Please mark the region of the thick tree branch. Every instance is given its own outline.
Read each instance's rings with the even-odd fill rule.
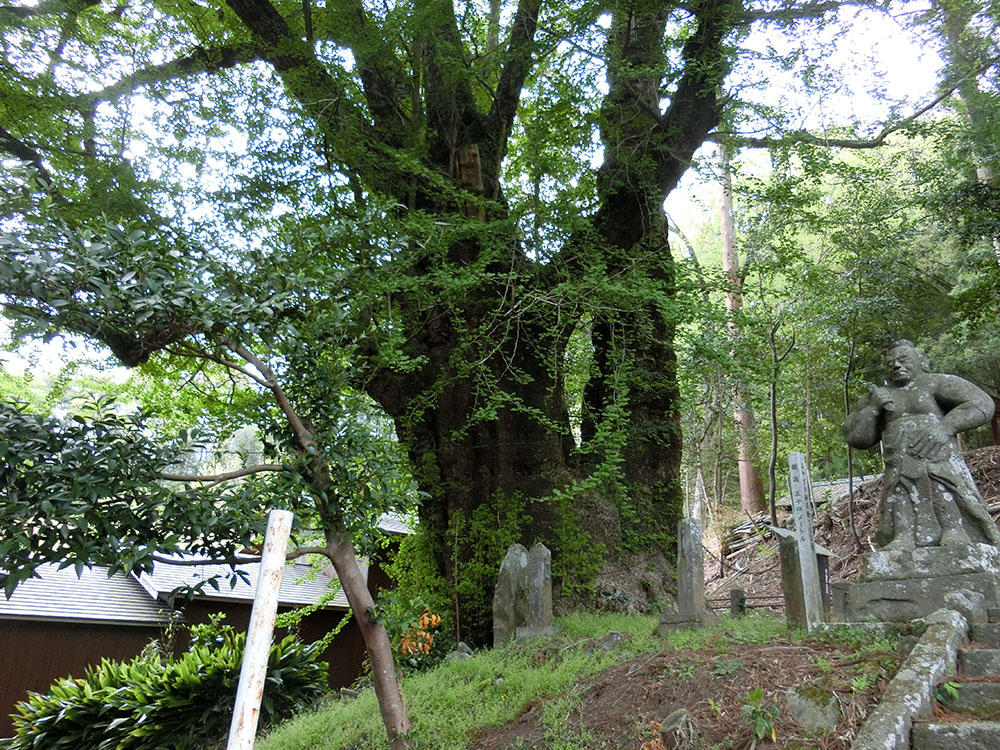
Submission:
[[[456,147],[468,146],[481,141],[482,115],[478,108],[472,91],[465,49],[459,30],[452,0],[418,0],[415,10],[425,18],[426,35],[422,41],[423,82],[426,95],[426,114],[430,145],[430,158],[436,166],[451,169]]]
[[[862,0],[852,1],[836,0],[810,0],[803,3],[787,2],[780,8],[768,10],[747,10],[734,17],[734,25],[741,25],[761,21],[786,22],[805,19],[818,18],[846,7],[865,8],[873,10],[886,11],[888,5],[880,0]]]
[[[35,172],[37,177],[47,190],[51,190],[53,185],[53,178],[43,163],[41,155],[32,147],[17,138],[0,125],[0,149],[20,160],[27,163]]]
[[[327,5],[327,13],[336,23],[330,30],[331,35],[338,43],[350,48],[355,57],[366,100],[376,126],[383,135],[387,143],[395,147],[402,147],[413,134],[410,117],[405,113],[402,104],[410,99],[410,83],[400,64],[394,47],[378,24],[373,21],[360,0],[331,0]]]
[[[46,322],[105,344],[125,367],[133,367],[143,364],[157,351],[165,349],[195,331],[170,326],[142,331],[131,331],[89,313],[77,311],[74,315],[65,317],[16,302],[5,302],[0,305],[3,309],[20,316]],[[21,289],[6,288],[2,290],[9,295],[32,296]],[[39,304],[48,305],[47,300],[37,300]]]
[[[346,172],[360,172],[391,194],[394,172],[390,170],[387,186],[384,141],[375,134],[368,113],[354,101],[340,81],[331,75],[316,56],[314,48],[297,34],[268,0],[226,0],[228,4],[261,46],[264,57],[281,77],[288,95],[300,105],[322,131],[330,146],[327,157],[342,163]]]
[[[494,100],[487,121],[487,129],[497,143],[497,158],[502,159],[508,137],[516,112],[524,82],[531,67],[533,46],[541,0],[520,0],[513,22],[504,63],[499,79]]]
[[[328,551],[326,547],[300,547],[286,554],[286,560],[293,560],[311,554],[319,555],[324,557],[328,557]]]
[[[317,58],[312,47],[290,28],[288,23],[268,0],[226,0],[229,6],[258,41],[266,58],[281,77],[288,91],[320,125],[325,127],[331,134],[335,134],[339,126],[344,125],[349,112],[354,118],[355,134],[362,134],[361,124],[366,120],[360,112],[354,111],[341,85],[329,73]]]
[[[161,473],[160,478],[167,481],[172,481],[194,483],[208,483],[213,485],[262,472],[279,472],[288,471],[289,468],[279,464],[264,464],[212,475],[190,475],[167,473]]]
[[[670,145],[661,156],[657,180],[663,195],[667,195],[676,185],[687,168],[694,153],[718,123],[721,109],[718,90],[731,66],[723,49],[723,41],[733,27],[733,21],[743,7],[738,0],[707,0],[697,8],[697,27],[682,49],[683,73],[659,126]]]
[[[123,79],[98,91],[79,96],[72,100],[78,110],[92,110],[98,102],[112,101],[131,93],[141,86],[162,83],[181,77],[203,73],[214,73],[262,59],[263,53],[259,46],[251,44],[210,48],[197,46],[187,56],[175,59],[168,62],[139,69]]]

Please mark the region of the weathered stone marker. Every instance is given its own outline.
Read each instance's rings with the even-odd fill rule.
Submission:
[[[678,525],[678,552],[677,573],[678,587],[677,612],[660,614],[660,632],[664,634],[673,630],[697,627],[703,624],[709,619],[705,604],[704,571],[701,525],[699,521],[692,519],[682,519]]]
[[[803,595],[801,571],[799,563],[797,544],[794,536],[783,536],[779,536],[779,554],[781,575],[782,591],[784,601],[786,622],[790,627],[799,628],[807,628],[807,620]]]
[[[527,583],[528,550],[522,545],[516,543],[510,546],[501,564],[493,599],[494,646],[499,646],[514,636],[517,628],[526,621],[528,610]]]
[[[556,631],[553,625],[552,586],[551,577],[551,551],[540,543],[536,543],[529,552],[522,544],[512,544],[502,561],[494,594],[493,608],[494,624],[494,646],[498,646],[515,636],[520,639],[553,635]]]
[[[705,612],[704,572],[701,523],[693,519],[682,519],[678,526],[678,597],[681,609],[686,612],[695,613]]]
[[[745,592],[741,588],[735,587],[729,591],[730,607],[730,613],[732,617],[736,618],[744,616],[747,610],[747,605]]]
[[[792,627],[807,628],[807,623],[803,593],[801,567],[799,561],[796,533],[779,527],[770,526],[771,531],[779,538],[779,554],[782,588],[787,623]],[[829,558],[836,557],[833,552],[814,542],[812,546],[816,559],[823,611],[826,616],[830,613],[830,606]]]
[[[536,543],[528,553],[527,566],[525,571],[528,609],[526,623],[515,630],[518,639],[554,635],[551,572],[551,551],[541,543]]]
[[[811,495],[809,478],[806,470],[804,453],[790,453],[789,458],[789,486],[792,504],[796,535],[795,540],[800,575],[805,626],[810,631],[824,619],[820,582],[812,534],[812,520],[810,510]]]

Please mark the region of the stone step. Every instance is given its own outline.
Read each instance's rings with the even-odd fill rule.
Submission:
[[[939,688],[936,692],[936,696],[939,703],[948,710],[977,717],[983,719],[1000,721],[1000,683],[988,682],[961,682],[953,697],[947,689]],[[1000,748],[998,743],[995,748]]]
[[[988,623],[984,624],[978,624],[974,626],[972,636],[974,641],[990,648],[1000,648],[1000,623]]]
[[[1000,746],[1000,722],[991,721],[987,722],[974,722],[950,724],[942,723],[914,723],[911,736],[911,750],[954,750],[959,747],[963,750],[997,750]]]
[[[960,649],[958,653],[958,664],[960,673],[964,676],[973,677],[980,677],[995,674],[1000,674],[1000,649]]]

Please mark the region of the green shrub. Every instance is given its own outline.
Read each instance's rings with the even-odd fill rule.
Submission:
[[[13,718],[15,737],[0,741],[3,750],[196,750],[223,737],[228,733],[246,637],[225,627],[216,638],[196,638],[190,650],[179,658],[161,657],[149,652],[125,664],[104,659],[98,666],[88,668],[83,679],[60,678],[46,694],[30,693],[28,700],[18,704]],[[263,726],[288,717],[325,693],[327,665],[317,660],[322,643],[305,645],[292,635],[271,646],[260,719]]]

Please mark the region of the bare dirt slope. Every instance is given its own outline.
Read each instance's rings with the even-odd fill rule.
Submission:
[[[796,641],[780,635],[764,644],[735,644],[723,633],[716,644],[695,650],[666,648],[658,654],[628,661],[576,685],[569,695],[529,701],[522,707],[519,720],[488,732],[469,745],[470,750],[585,750],[665,750],[676,746],[662,742],[659,724],[676,709],[687,709],[698,731],[700,744],[676,747],[727,750],[782,748],[789,750],[847,750],[898,664],[898,656],[891,652],[874,652],[860,656],[823,637]],[[841,717],[836,729],[826,733],[809,733],[791,717],[786,700],[788,689],[798,686],[817,686],[836,695]],[[774,742],[768,734],[761,740],[753,730],[750,716],[744,706],[758,689],[760,708],[776,707],[779,713],[773,718]]]

